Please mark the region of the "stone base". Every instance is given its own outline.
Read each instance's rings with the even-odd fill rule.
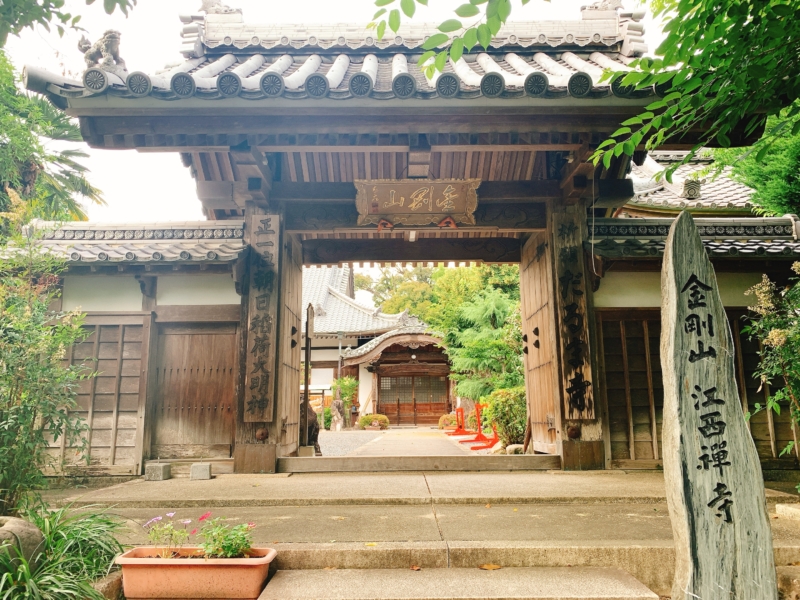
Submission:
[[[105,577],[92,583],[92,587],[101,594],[108,600],[120,600],[122,597],[122,571],[116,571]]]
[[[776,504],[776,513],[778,516],[795,520],[800,520],[800,507],[794,504]]]
[[[312,446],[300,446],[298,449],[298,457],[315,457],[315,448]]]
[[[171,465],[168,463],[151,463],[146,465],[145,470],[145,481],[162,481],[171,479]]]
[[[209,463],[195,463],[191,465],[190,475],[190,479],[195,480],[208,480],[212,478],[212,465]]]

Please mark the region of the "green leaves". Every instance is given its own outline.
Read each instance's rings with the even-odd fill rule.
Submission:
[[[412,18],[414,15],[416,8],[415,0],[401,0],[401,7],[402,11],[407,17]]]
[[[477,29],[477,38],[478,42],[484,49],[488,48],[491,41],[492,34],[489,28],[486,24],[480,24]]]
[[[459,30],[463,28],[462,24],[459,20],[455,19],[450,19],[445,21],[438,26],[438,30],[442,32],[447,33]]]
[[[460,59],[463,53],[464,49],[464,42],[462,38],[455,38],[452,42],[450,48],[450,55],[453,61],[456,62]]]
[[[423,43],[422,48],[426,50],[430,50],[448,42],[450,38],[446,34],[438,33],[431,36]]]
[[[464,46],[467,50],[471,50],[478,42],[478,33],[477,28],[472,28],[467,29],[463,36]]]
[[[399,29],[401,21],[400,11],[397,9],[392,9],[389,14],[388,24],[391,30],[396,33]]]
[[[473,4],[469,3],[460,6],[455,10],[455,14],[460,17],[465,18],[472,17],[480,13],[480,9]]]
[[[378,24],[377,29],[377,36],[379,40],[382,40],[385,33],[386,25],[386,21],[384,20]]]

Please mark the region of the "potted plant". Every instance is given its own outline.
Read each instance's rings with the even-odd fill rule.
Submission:
[[[152,545],[134,548],[119,556],[115,562],[122,566],[124,594],[128,600],[194,598],[257,599],[264,587],[270,563],[276,556],[276,550],[267,548],[252,548],[252,535],[253,523],[234,525],[223,524],[219,518],[211,519],[211,513],[204,514],[198,520],[202,525],[189,531],[190,520],[174,520],[175,512],[153,518],[144,525]],[[196,546],[187,545],[191,537],[198,535],[203,542]]]

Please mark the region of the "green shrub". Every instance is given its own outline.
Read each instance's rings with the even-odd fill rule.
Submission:
[[[357,396],[359,387],[359,382],[355,377],[349,376],[346,376],[335,379],[330,388],[335,398],[336,397],[337,390],[345,408],[348,409]]]
[[[377,421],[379,424],[382,431],[388,429],[390,423],[388,418],[384,415],[378,414],[368,414],[363,416],[359,418],[358,425],[360,429],[364,430],[366,427],[371,426],[374,421]]]
[[[438,429],[443,429],[450,426],[456,426],[457,422],[456,415],[452,414],[445,414],[440,417],[438,424]]]
[[[332,415],[330,407],[325,407],[323,413],[324,429],[330,430],[332,421]]]
[[[527,419],[526,393],[523,387],[496,390],[484,399],[487,406],[482,413],[482,419],[486,425],[495,425],[500,439],[504,446],[523,443]]]
[[[124,527],[123,522],[107,514],[82,511],[78,513],[69,506],[53,511],[42,507],[25,511],[22,515],[37,526],[44,534],[44,546],[35,571],[23,558],[0,554],[0,599],[18,600],[103,600],[103,596],[91,588],[91,582],[108,574],[113,566],[113,559],[124,550],[115,537]]]
[[[466,426],[467,430],[475,431],[477,428],[477,420],[476,411],[473,409],[467,413],[465,420],[466,422]]]

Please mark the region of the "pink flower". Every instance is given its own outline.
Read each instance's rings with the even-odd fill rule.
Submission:
[[[162,516],[158,516],[153,518],[144,524],[143,527],[146,528],[150,526],[150,525],[154,523],[162,520]]]
[[[173,512],[171,513],[166,513],[166,516],[170,518],[175,517],[173,516],[177,513]]]
[[[248,524],[248,528],[251,529],[255,528],[256,526],[257,525],[253,522],[249,522]]]
[[[195,535],[197,532],[197,528],[193,529],[190,533],[190,535]]]
[[[202,522],[202,521],[206,520],[210,517],[212,513],[211,512],[207,512],[198,518],[198,521]]]
[[[193,521],[190,519],[186,519],[181,521],[182,524],[187,525],[191,523]]]

